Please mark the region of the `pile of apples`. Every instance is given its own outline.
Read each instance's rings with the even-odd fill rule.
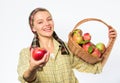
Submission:
[[[93,56],[98,57],[100,58],[104,52],[105,52],[106,48],[104,43],[100,42],[95,45],[95,44],[91,42],[91,36],[89,32],[88,34],[88,32],[83,34],[82,30],[80,29],[75,29],[72,34],[72,36],[73,40],[81,46],[85,51],[89,53]]]

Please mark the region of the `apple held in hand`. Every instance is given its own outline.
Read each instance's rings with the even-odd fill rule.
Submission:
[[[45,54],[46,53],[48,52],[44,49],[39,47],[35,47],[37,48],[33,48],[32,51],[32,56],[35,60],[39,60],[42,59]]]
[[[100,43],[102,42],[96,44],[96,48],[98,48],[99,49],[101,53],[105,53],[104,52],[106,48],[104,44],[105,43]]]

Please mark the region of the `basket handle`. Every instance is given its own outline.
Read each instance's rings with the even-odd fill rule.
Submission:
[[[85,19],[84,19],[78,22],[73,29],[72,32],[79,26],[84,23],[90,21],[97,21],[102,23],[108,27],[108,30],[113,28],[112,27],[112,26],[109,25],[103,21],[99,19],[95,18],[87,18]],[[111,41],[116,39],[114,38],[112,38],[108,40],[110,40]]]
[[[104,24],[108,27],[108,29],[112,28],[112,27],[103,21],[99,19],[95,18],[88,18],[84,19],[77,23],[73,29],[74,30],[79,26],[84,23],[90,21],[96,21],[100,22]]]

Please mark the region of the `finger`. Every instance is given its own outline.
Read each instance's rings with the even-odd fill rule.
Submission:
[[[113,35],[115,35],[115,37],[117,33],[114,31],[112,31],[108,34]]]
[[[41,68],[46,65],[47,61],[48,63],[48,58],[49,54],[47,53],[46,53],[40,63],[39,67],[41,67]]]
[[[109,30],[109,38],[113,38],[117,36],[117,34],[116,30],[112,28],[112,29]]]
[[[43,66],[44,65],[39,65],[39,68],[42,68]]]
[[[41,68],[44,66],[45,66],[46,63],[43,63],[38,66]]]
[[[113,28],[109,30],[109,33],[113,33],[111,32],[117,33],[115,29]]]
[[[33,61],[34,60],[32,56],[32,53],[34,49],[35,48],[31,48],[30,51],[30,59]]]
[[[41,64],[46,63],[46,61],[47,53],[46,53],[41,60],[38,61],[40,65]]]
[[[42,59],[40,63],[39,67],[41,67],[45,66],[49,59],[50,53],[51,52],[47,52]]]

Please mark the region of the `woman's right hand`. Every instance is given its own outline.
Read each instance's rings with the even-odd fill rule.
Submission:
[[[30,69],[31,71],[36,70],[43,67],[44,65],[45,67],[45,65],[48,61],[49,60],[50,52],[48,50],[46,54],[45,52],[45,54],[41,60],[34,60],[33,56],[32,58],[32,54],[31,52],[30,63],[29,61],[30,65]]]
[[[44,65],[48,62],[50,54],[50,53],[48,50],[47,52],[43,57],[42,59],[37,61],[38,60],[34,60],[32,56],[32,51],[31,53],[30,60],[29,61],[30,65],[28,70],[26,71],[25,72],[23,76],[24,80],[25,80],[30,83],[36,79],[36,73],[37,69],[42,68],[40,67],[46,66]]]

